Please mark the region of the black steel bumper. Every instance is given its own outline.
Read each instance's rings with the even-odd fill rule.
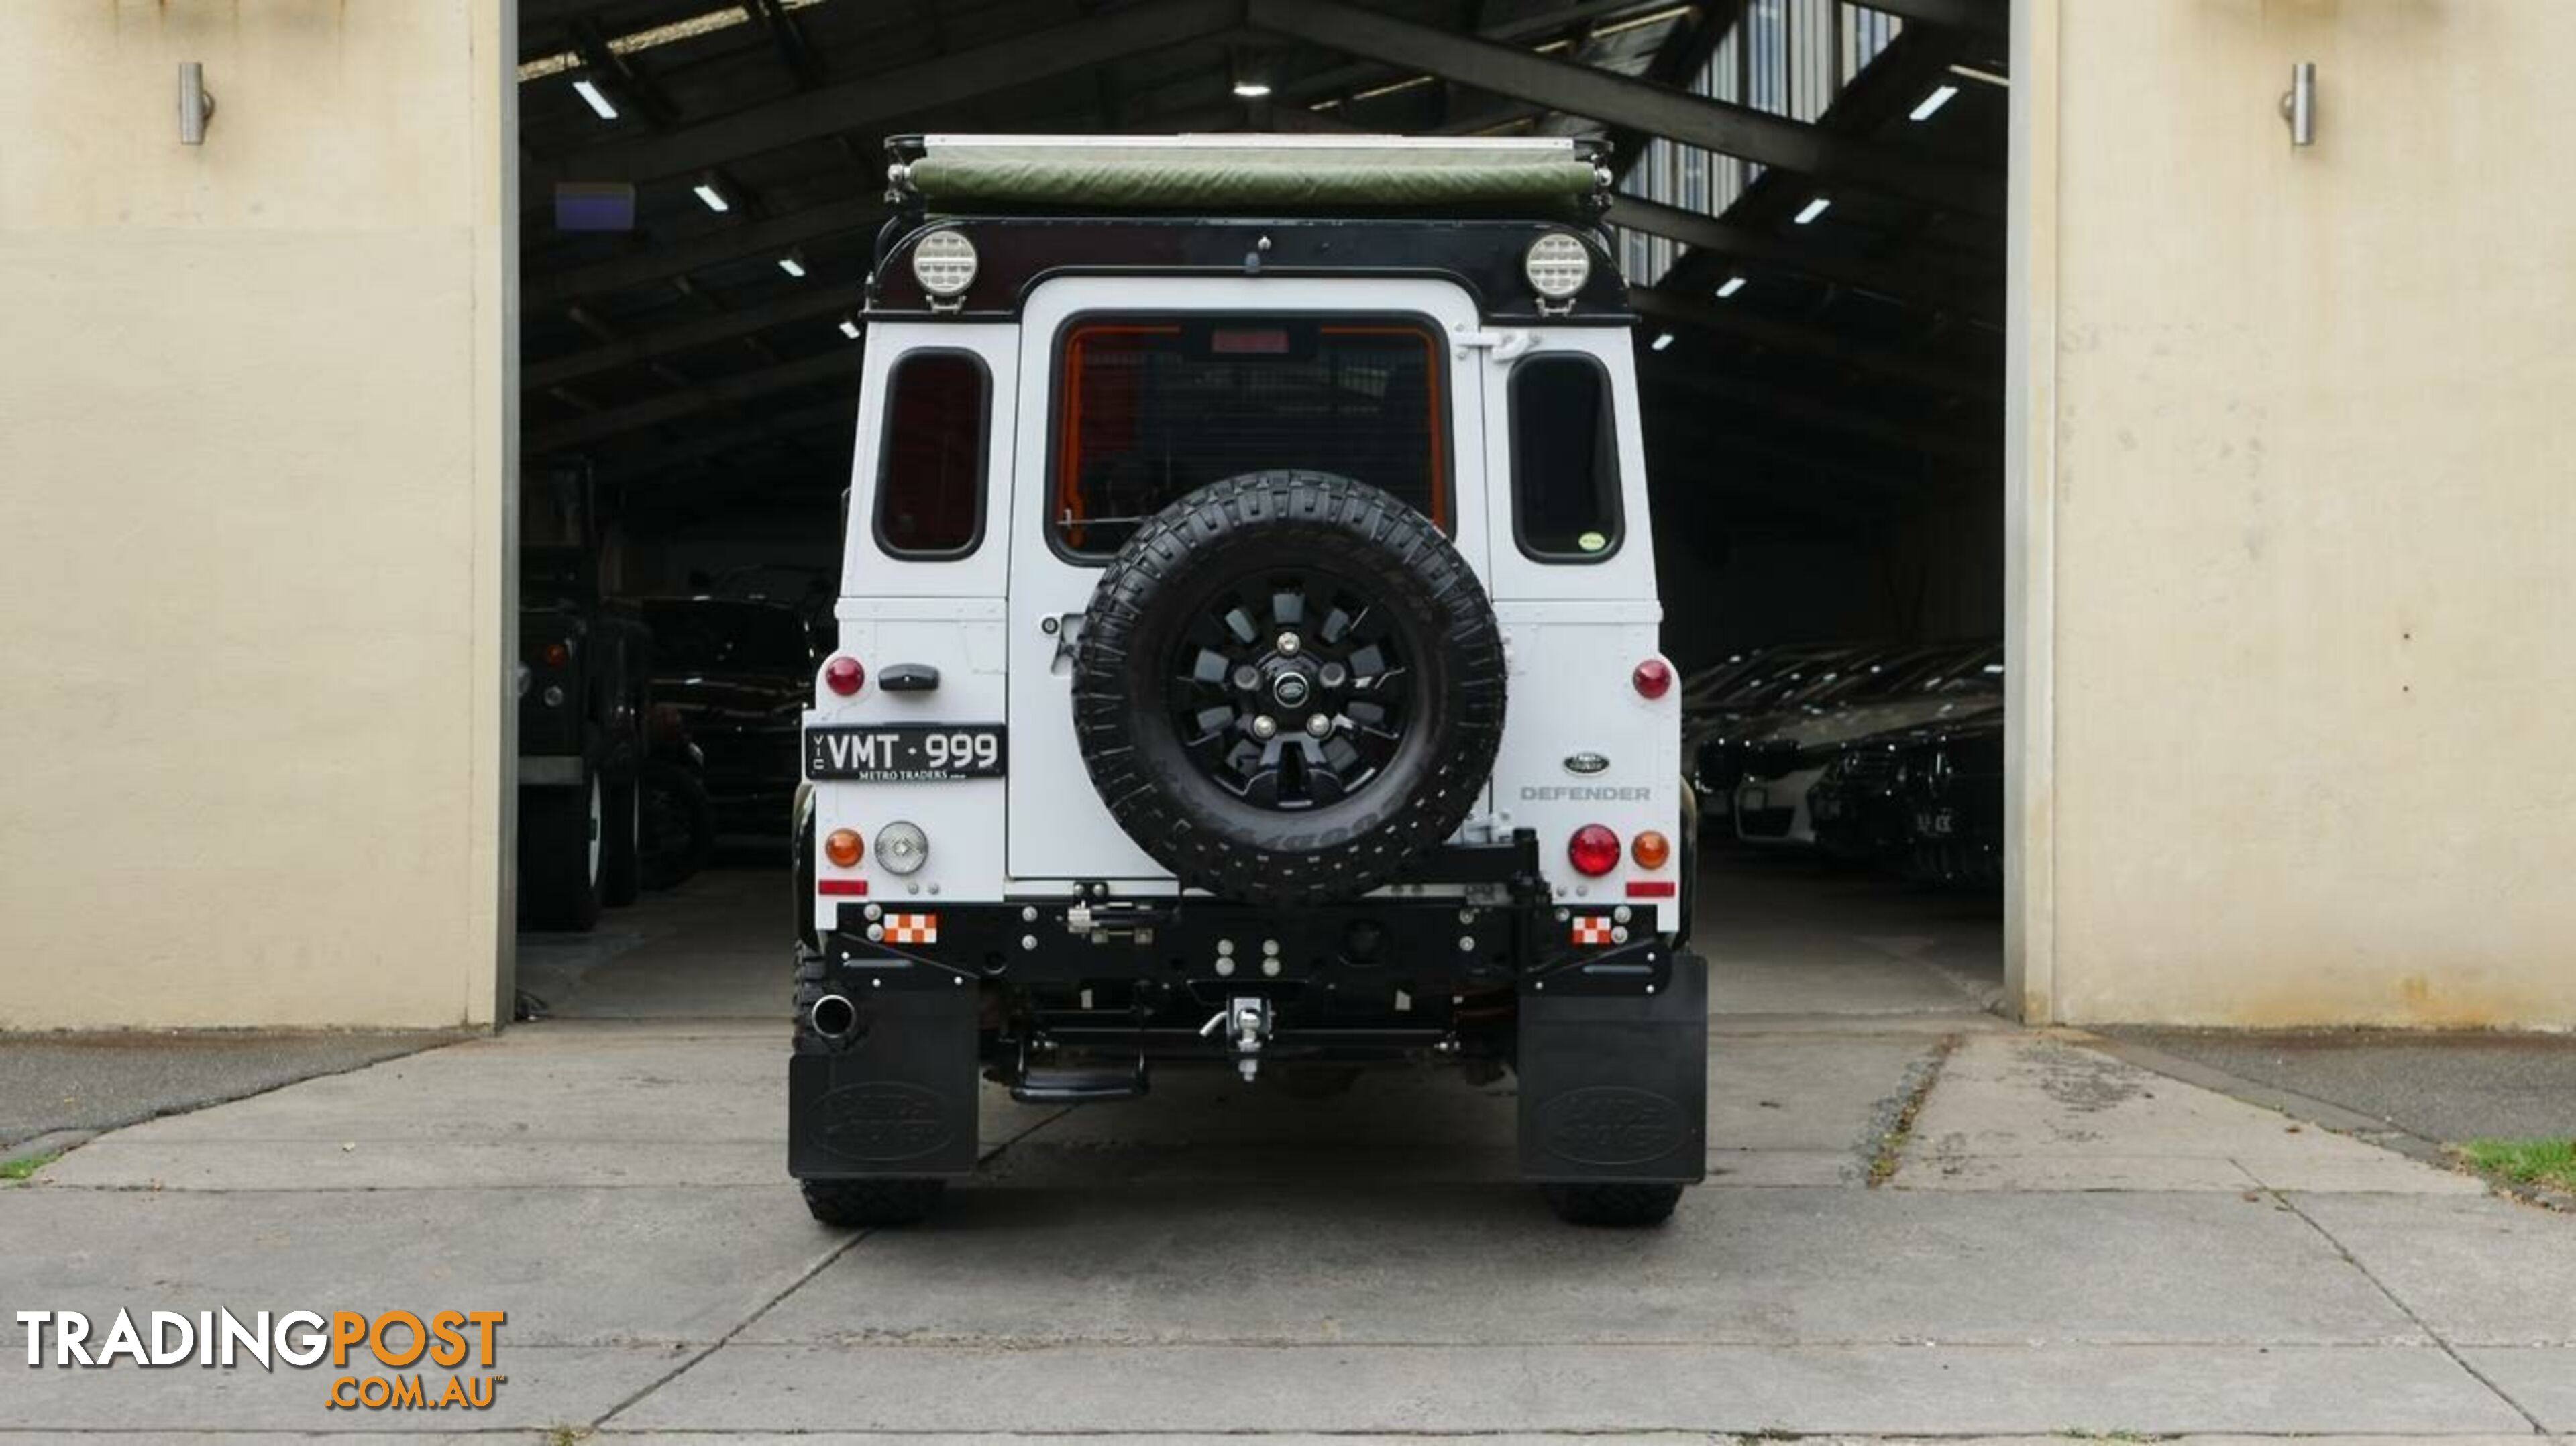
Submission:
[[[1668,941],[1673,902],[1553,904],[1528,872],[1494,859],[1501,896],[1483,901],[1400,893],[1302,910],[1265,909],[1205,899],[1111,900],[1104,890],[996,904],[945,904],[931,898],[844,904],[821,944],[827,984],[855,1007],[856,1027],[791,1065],[791,1172],[803,1178],[964,1175],[975,1166],[978,1071],[1063,1052],[1132,1064],[1138,1086],[1154,1064],[1241,1059],[1216,1022],[1236,999],[1259,998],[1275,1019],[1261,1061],[1484,1057],[1518,1069],[1521,1173],[1535,1181],[1698,1181],[1704,1172],[1706,966]]]

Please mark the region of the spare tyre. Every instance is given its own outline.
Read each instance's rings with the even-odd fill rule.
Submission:
[[[1218,481],[1185,496],[1146,521],[1106,566],[1074,647],[1072,694],[1076,738],[1092,781],[1125,832],[1182,883],[1238,900],[1284,906],[1353,897],[1394,879],[1414,857],[1455,833],[1490,776],[1504,721],[1505,663],[1494,613],[1471,568],[1430,520],[1389,493],[1344,477],[1308,471],[1262,471]]]

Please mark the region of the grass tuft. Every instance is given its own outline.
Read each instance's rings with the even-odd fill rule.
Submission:
[[[61,1157],[63,1151],[55,1150],[30,1155],[0,1163],[0,1182],[23,1183],[43,1168]]]
[[[2576,1140],[2514,1140],[2480,1139],[2454,1147],[2461,1158],[2472,1167],[2511,1182],[2576,1192]]]

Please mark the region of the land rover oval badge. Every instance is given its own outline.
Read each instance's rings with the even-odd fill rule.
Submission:
[[[1610,761],[1603,755],[1592,752],[1579,752],[1564,758],[1564,765],[1569,772],[1586,776],[1598,774],[1606,770]]]

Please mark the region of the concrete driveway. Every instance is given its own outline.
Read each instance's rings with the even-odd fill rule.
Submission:
[[[2517,1440],[2576,1429],[2576,1221],[2489,1197],[2471,1180],[2125,1064],[2073,1038],[2017,1032],[1976,1007],[1996,953],[1986,909],[1782,870],[1711,879],[1719,980],[1712,1046],[1711,1179],[1661,1231],[1570,1230],[1509,1183],[1510,1086],[1471,1088],[1446,1075],[1376,1077],[1342,1098],[1305,1103],[1208,1075],[1166,1075],[1150,1100],[1073,1112],[988,1103],[986,1167],[932,1228],[850,1236],[811,1223],[782,1172],[782,973],[756,933],[777,910],[774,877],[718,874],[591,944],[535,943],[527,980],[569,1016],[107,1135],[0,1195],[0,1268],[8,1311],[501,1309],[498,1404],[483,1413],[328,1410],[332,1369],[29,1369],[24,1325],[8,1324],[0,1432],[229,1443],[248,1433],[483,1431],[511,1441],[885,1440],[1494,1435],[1672,1440],[1670,1433],[1968,1437],[2207,1433]],[[1848,923],[1830,938],[1799,921],[1823,907]]]

